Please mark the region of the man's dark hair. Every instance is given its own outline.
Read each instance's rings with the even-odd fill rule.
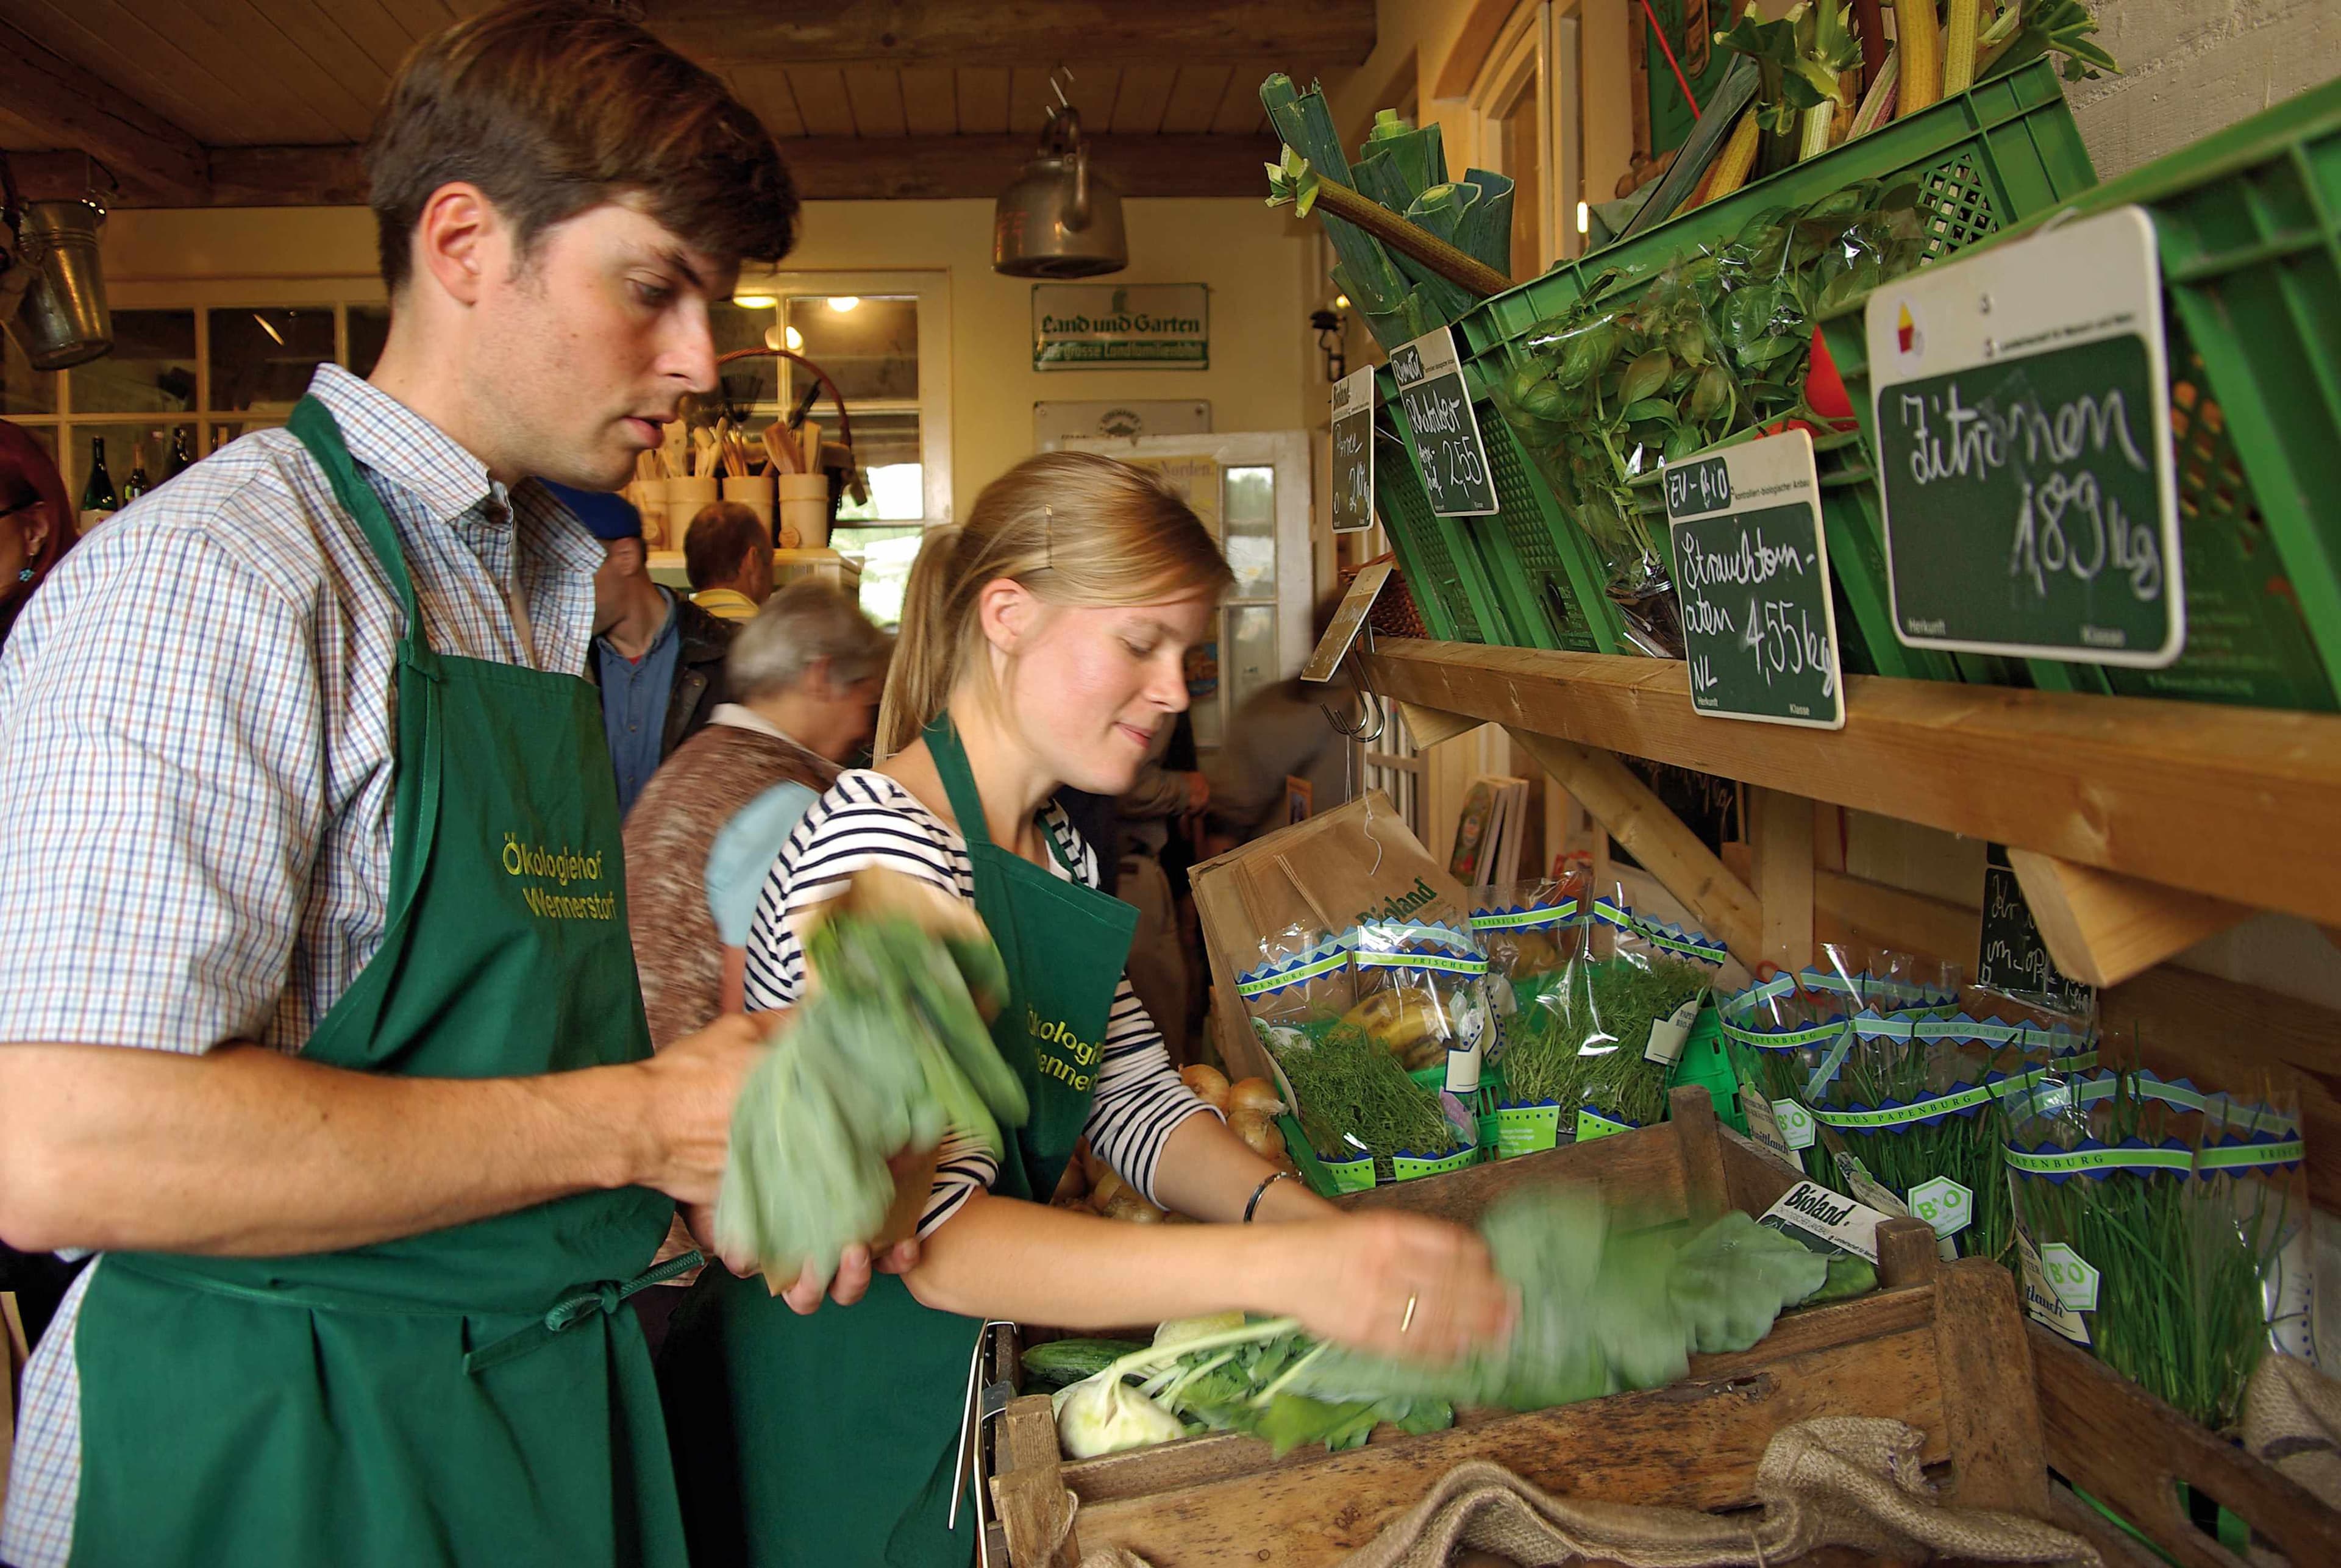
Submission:
[[[702,507],[692,518],[686,531],[683,547],[687,574],[693,592],[737,580],[752,550],[772,550],[773,542],[763,523],[751,508],[738,502],[717,501]]]
[[[537,0],[490,9],[418,43],[392,83],[365,151],[383,277],[394,296],[411,275],[411,238],[431,194],[453,181],[474,184],[514,226],[523,255],[543,231],[607,200],[634,194],[650,215],[693,247],[730,261],[779,262],[794,244],[798,206],[794,188],[771,134],[714,76],[614,13],[566,0]]]

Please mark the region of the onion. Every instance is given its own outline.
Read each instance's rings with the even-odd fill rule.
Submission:
[[[1286,1158],[1287,1149],[1282,1134],[1270,1116],[1255,1109],[1239,1109],[1230,1114],[1229,1127],[1254,1152],[1271,1161]]]
[[[1196,1064],[1181,1069],[1180,1076],[1185,1085],[1212,1107],[1224,1113],[1229,1107],[1229,1081],[1221,1071],[1205,1064]]]
[[[1127,1185],[1120,1174],[1108,1168],[1102,1174],[1090,1194],[1090,1204],[1102,1213],[1116,1197],[1128,1191]]]
[[[1228,1092],[1228,1109],[1231,1113],[1254,1109],[1271,1117],[1283,1112],[1286,1108],[1273,1083],[1267,1079],[1253,1077],[1235,1082]]]

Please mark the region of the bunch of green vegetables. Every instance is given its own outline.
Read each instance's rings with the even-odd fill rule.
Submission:
[[[2246,1388],[2275,1331],[2271,1296],[2276,1256],[2306,1218],[2297,1120],[2288,1112],[2239,1103],[2137,1070],[2125,1069],[2046,1084],[2036,1091],[2007,1148],[2020,1225],[2032,1253],[2047,1263],[2037,1288],[2054,1292],[2099,1358],[2206,1427],[2222,1431],[2236,1421]]]
[[[1401,1153],[1430,1158],[1451,1154],[1470,1142],[1443,1111],[1437,1092],[1414,1082],[1398,1057],[1356,1024],[1340,1019],[1318,1019],[1275,1024],[1255,1019],[1255,1030],[1290,1082],[1297,1103],[1293,1111],[1320,1159],[1344,1161],[1371,1154],[1378,1182],[1394,1179],[1393,1157]]]
[[[1595,544],[1608,567],[1611,596],[1629,604],[1669,593],[1665,567],[1631,482],[1738,433],[1788,418],[1816,418],[1805,397],[1813,321],[1918,264],[1927,250],[1915,183],[1888,188],[1870,181],[1848,187],[1802,208],[1772,208],[1753,215],[1728,242],[1650,274],[1605,272],[1569,309],[1539,325],[1510,347],[1511,366],[1494,385],[1494,400],[1572,519]],[[1679,654],[1679,635],[1661,634],[1661,645]]]
[[[1667,1089],[1682,1042],[1673,1037],[1671,1052],[1653,1053],[1653,1034],[1669,1034],[1671,1022],[1703,1000],[1716,974],[1715,965],[1672,955],[1639,935],[1630,914],[1603,954],[1600,941],[1568,964],[1559,984],[1533,993],[1515,1016],[1505,1056],[1506,1098],[1515,1104],[1551,1102],[1567,1110],[1589,1107],[1609,1119],[1637,1126],[1653,1124],[1665,1116]]]
[[[1280,1454],[1310,1441],[1338,1449],[1362,1444],[1379,1421],[1417,1433],[1447,1426],[1457,1405],[1499,1405],[1525,1411],[1675,1381],[1687,1373],[1691,1353],[1746,1350],[1763,1336],[1784,1308],[1817,1297],[1858,1293],[1876,1282],[1858,1258],[1843,1268],[1737,1211],[1696,1231],[1686,1225],[1638,1228],[1634,1214],[1610,1207],[1593,1190],[1551,1185],[1513,1195],[1490,1210],[1480,1225],[1498,1273],[1519,1289],[1521,1313],[1508,1342],[1450,1365],[1399,1363],[1314,1342],[1290,1319],[1168,1325],[1155,1344],[1117,1357],[1055,1395],[1061,1442],[1075,1457],[1167,1440],[1189,1429],[1249,1432],[1272,1442]]]
[[[1272,205],[1294,199],[1308,216],[1308,183],[1318,176],[1346,185],[1502,274],[1509,265],[1513,182],[1506,176],[1473,168],[1459,180],[1449,180],[1439,125],[1411,126],[1391,110],[1380,111],[1353,165],[1346,156],[1320,88],[1300,92],[1289,77],[1278,73],[1264,80],[1260,94],[1272,126],[1287,148],[1282,163],[1269,165]],[[1355,225],[1329,213],[1320,215],[1339,259],[1332,279],[1362,315],[1385,351],[1459,319],[1477,301],[1476,296],[1420,261],[1391,249]]]
[[[832,1271],[843,1247],[878,1236],[895,1195],[887,1161],[905,1150],[934,1148],[949,1128],[977,1135],[996,1153],[1004,1148],[1001,1124],[1021,1125],[1029,1111],[1023,1087],[995,1048],[984,1015],[1008,994],[1005,972],[996,948],[980,933],[942,936],[900,914],[869,915],[840,909],[804,935],[805,962],[818,984],[747,1078],[733,1112],[727,1166],[716,1213],[717,1243],[728,1253],[743,1253],[777,1275],[792,1275],[808,1261]]]

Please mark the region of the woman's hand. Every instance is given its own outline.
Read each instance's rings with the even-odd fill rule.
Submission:
[[[1290,1282],[1283,1290],[1279,1313],[1297,1317],[1312,1335],[1360,1350],[1418,1361],[1449,1362],[1509,1335],[1517,1309],[1511,1288],[1494,1273],[1484,1243],[1475,1233],[1451,1223],[1399,1212],[1370,1212],[1277,1227]]]

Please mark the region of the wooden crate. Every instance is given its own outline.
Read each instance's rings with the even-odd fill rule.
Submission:
[[[1123,1544],[1159,1568],[1237,1563],[1306,1568],[1339,1561],[1412,1506],[1438,1477],[1467,1459],[1491,1459],[1552,1493],[1723,1510],[1752,1504],[1755,1471],[1769,1438],[1784,1425],[1818,1414],[1869,1414],[1904,1420],[1927,1433],[1927,1462],[1946,1466],[1950,1501],[2047,1517],[2050,1505],[2027,1342],[2010,1275],[1988,1262],[1938,1263],[1930,1230],[1913,1220],[1881,1226],[1881,1292],[1865,1299],[1790,1313],[1750,1352],[1693,1358],[1689,1378],[1668,1387],[1528,1413],[1462,1411],[1453,1430],[1415,1437],[1385,1426],[1367,1447],[1335,1455],[1312,1447],[1276,1460],[1263,1441],[1226,1433],[1086,1461],[1061,1462],[1046,1396],[1011,1400],[988,1443],[987,1489],[1001,1517],[986,1543],[989,1562],[1023,1568],[1073,1563],[1081,1551]],[[1504,1191],[1542,1178],[1591,1179],[1651,1205],[1661,1217],[1767,1208],[1798,1178],[1718,1123],[1704,1090],[1678,1090],[1671,1122],[1600,1141],[1350,1195],[1348,1206],[1401,1206],[1468,1221]],[[1045,1522],[1061,1487],[1080,1501],[1073,1537],[1049,1558]],[[1014,1380],[1016,1334],[1003,1328],[993,1337],[994,1376]]]

